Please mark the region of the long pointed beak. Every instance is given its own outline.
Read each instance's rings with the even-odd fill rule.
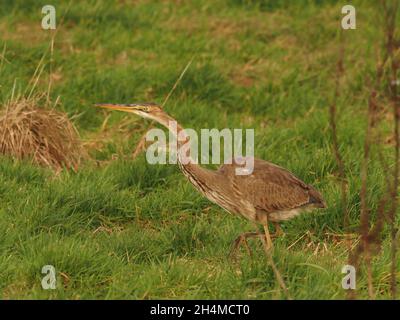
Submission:
[[[139,105],[133,104],[112,104],[106,103],[108,104],[95,104],[96,108],[97,107],[114,110],[129,112],[136,109],[135,107],[138,107],[139,109]]]

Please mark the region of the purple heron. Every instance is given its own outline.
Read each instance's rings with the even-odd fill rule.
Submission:
[[[202,167],[198,164],[181,162],[181,153],[178,151],[178,163],[182,172],[194,186],[199,191],[208,199],[232,214],[238,215],[263,226],[264,232],[247,232],[242,234],[234,241],[233,252],[243,243],[248,250],[247,238],[258,237],[262,240],[267,250],[273,247],[271,237],[277,237],[283,233],[279,223],[292,218],[303,212],[316,208],[326,208],[325,201],[319,192],[313,187],[305,183],[287,170],[279,166],[261,159],[254,159],[254,168],[252,173],[248,175],[235,175],[235,169],[240,165],[234,159],[231,164],[222,164],[218,170],[210,170]],[[97,104],[98,107],[132,113],[145,118],[153,120],[168,128],[171,121],[177,122],[158,105],[154,103],[135,103],[133,104]],[[275,234],[270,235],[268,223],[273,223],[275,227]],[[177,132],[184,130],[178,123]],[[178,140],[178,150],[183,142]]]

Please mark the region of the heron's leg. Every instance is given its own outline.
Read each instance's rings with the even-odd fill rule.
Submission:
[[[279,223],[275,222],[273,222],[275,229],[275,233],[270,236],[273,238],[277,238],[277,237],[285,235],[285,234],[281,227]]]
[[[251,257],[252,255],[252,254],[249,246],[247,240],[248,238],[264,236],[262,233],[256,232],[247,232],[238,236],[235,240],[232,247],[230,254],[231,257],[235,255],[241,244],[244,244],[246,250]]]
[[[268,250],[269,250],[273,248],[273,246],[270,234],[269,232],[268,223],[264,225],[265,239],[266,240],[265,247],[266,245],[265,249]]]

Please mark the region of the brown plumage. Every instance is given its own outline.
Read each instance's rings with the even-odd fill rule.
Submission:
[[[194,163],[185,164],[182,160],[183,155],[182,151],[178,151],[178,164],[183,173],[194,186],[207,198],[229,212],[243,217],[255,223],[263,224],[265,235],[258,232],[248,232],[238,237],[235,242],[235,251],[242,242],[247,245],[246,238],[251,237],[260,237],[266,241],[267,248],[273,247],[268,227],[268,221],[274,223],[276,230],[276,236],[282,233],[278,223],[292,218],[303,212],[316,208],[325,208],[326,205],[320,193],[311,186],[303,182],[287,170],[272,163],[259,159],[254,159],[254,168],[252,173],[248,175],[236,175],[235,169],[245,165],[238,159],[233,159],[232,164],[225,164],[215,171],[204,168]],[[154,120],[168,128],[171,121],[177,122],[163,111],[158,105],[150,103],[137,103],[128,105],[104,104],[98,105],[100,107],[134,113],[142,117]],[[185,131],[178,123],[178,135]],[[187,141],[182,142],[178,138],[178,150]]]
[[[290,219],[302,211],[318,207],[323,208],[326,206],[321,194],[311,186],[306,184],[299,179],[287,170],[272,163],[259,159],[254,159],[254,169],[252,175],[235,175],[234,172],[235,165],[224,165],[218,170],[227,176],[230,175],[233,184],[239,191],[242,198],[250,202],[255,209],[256,214],[253,220],[256,222],[261,222],[265,220],[263,215],[268,215],[268,220],[272,222],[278,222]]]

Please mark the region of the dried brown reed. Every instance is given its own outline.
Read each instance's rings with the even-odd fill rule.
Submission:
[[[77,131],[69,119],[65,114],[50,108],[40,107],[42,99],[38,96],[35,97],[11,99],[0,111],[0,154],[9,156],[18,159],[30,159],[37,164],[50,167],[56,170],[63,168],[72,169],[77,169],[85,153],[82,147]]]

